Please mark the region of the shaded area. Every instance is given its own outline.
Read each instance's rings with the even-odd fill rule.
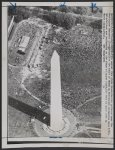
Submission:
[[[49,126],[50,124],[50,115],[45,112],[43,112],[43,111],[33,107],[22,102],[18,100],[11,97],[8,97],[9,102],[8,102],[11,107],[13,107],[18,110],[32,117],[34,117],[43,123]]]

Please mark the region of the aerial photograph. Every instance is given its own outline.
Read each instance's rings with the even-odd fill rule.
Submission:
[[[8,30],[7,34],[8,40],[8,82],[8,122],[8,138],[16,138],[49,137],[61,137],[84,138],[101,138],[101,82],[102,60],[102,7],[95,8],[93,11],[90,7],[84,6],[73,6],[61,5],[59,6],[17,6],[15,10],[8,8],[8,13],[7,22]]]

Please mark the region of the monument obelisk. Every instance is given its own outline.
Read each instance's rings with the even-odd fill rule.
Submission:
[[[72,113],[68,110],[65,108],[63,108],[63,116],[62,113],[62,104],[61,87],[61,82],[60,65],[60,57],[56,51],[54,51],[51,60],[51,92],[50,90],[51,95],[50,102],[50,126],[40,122],[38,119],[36,119],[34,127],[36,132],[38,135],[39,136],[57,137],[68,136],[72,134],[73,135],[74,135],[77,133],[72,131],[75,130],[76,126],[76,119]],[[49,109],[48,107],[45,111],[46,113],[48,112],[49,114]],[[73,124],[72,125],[72,126],[69,125]]]
[[[61,82],[60,67],[60,58],[57,52],[55,50],[54,52],[51,59],[51,97],[50,112],[50,129],[54,131],[58,131],[62,130],[64,122],[63,123],[62,110],[62,104],[61,89]]]

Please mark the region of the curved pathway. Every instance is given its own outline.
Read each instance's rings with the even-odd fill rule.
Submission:
[[[78,106],[77,109],[81,108],[81,107],[89,102],[90,102],[98,98],[101,98],[101,95],[97,96],[96,96],[88,100],[84,103]]]

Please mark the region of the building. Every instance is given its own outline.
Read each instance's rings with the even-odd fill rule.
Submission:
[[[23,36],[19,45],[18,51],[16,51],[20,54],[25,54],[25,51],[28,45],[30,39],[31,38],[27,36]]]

